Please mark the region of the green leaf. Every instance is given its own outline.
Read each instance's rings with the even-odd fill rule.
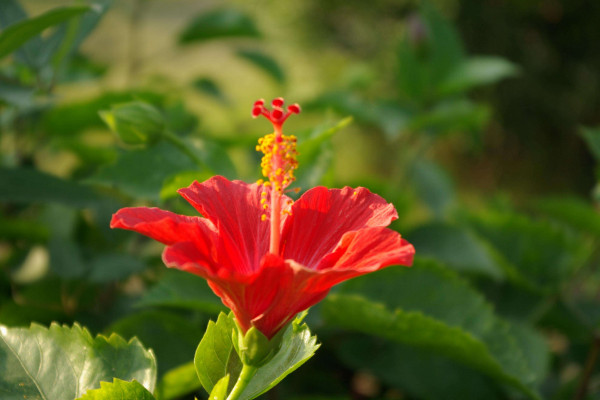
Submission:
[[[573,197],[549,197],[543,198],[535,202],[535,207],[551,218],[560,222],[564,225],[595,236],[600,238],[600,213],[592,206],[590,202],[580,198],[572,196]]]
[[[35,89],[8,82],[0,81],[0,100],[1,100],[9,104],[12,104],[16,106],[21,108],[25,108],[32,105]]]
[[[91,390],[76,400],[112,400],[116,399],[123,400],[155,400],[155,398],[145,387],[135,380],[130,382],[118,379],[114,379],[112,383],[106,382],[100,382],[100,389]]]
[[[122,254],[105,252],[92,259],[89,266],[90,272],[87,278],[89,281],[97,283],[106,283],[121,280],[126,278],[133,274],[141,272],[146,269],[146,264],[140,261],[139,259],[128,254]]]
[[[179,42],[183,44],[192,42],[203,41],[211,39],[239,37],[249,37],[256,38],[261,36],[253,21],[249,16],[235,9],[217,9],[197,16],[183,31],[179,37]]]
[[[89,188],[72,181],[68,181],[33,169],[23,168],[0,168],[0,201],[23,203],[56,203],[79,207],[84,207],[98,204],[103,198],[97,195]]]
[[[455,189],[450,177],[440,166],[426,159],[420,158],[415,161],[410,169],[410,178],[418,196],[432,212],[437,219],[444,217],[455,201]]]
[[[123,91],[121,92],[111,92],[103,93],[96,97],[74,103],[66,104],[47,110],[44,114],[42,123],[45,132],[49,135],[71,137],[82,133],[89,129],[102,128],[106,126],[98,115],[99,110],[110,108],[113,104],[129,102],[140,99],[156,106],[164,103],[164,96],[153,92],[145,91]]]
[[[520,390],[531,398],[538,398],[534,391],[521,381],[522,375],[508,373],[494,356],[490,353],[490,349],[481,341],[459,328],[450,326],[425,315],[420,312],[409,312],[399,309],[392,311],[388,310],[380,304],[369,301],[359,296],[345,295],[331,295],[324,305],[323,309],[325,316],[330,323],[352,330],[378,336],[413,346],[427,349],[469,366],[505,383],[509,384]],[[345,310],[352,310],[352,318],[348,314]]]
[[[327,321],[345,328],[377,336],[434,352],[479,371],[502,383],[506,383],[535,398],[534,387],[544,375],[538,364],[530,363],[527,354],[532,349],[519,346],[509,324],[495,315],[491,307],[481,296],[450,271],[442,269],[439,265],[417,259],[413,268],[392,268],[347,282],[341,288],[343,294],[330,296],[323,304],[323,311]]]
[[[205,77],[201,77],[196,79],[193,83],[193,87],[200,92],[216,100],[225,105],[229,104],[230,102],[226,95],[217,84],[214,80]]]
[[[230,375],[226,375],[220,379],[214,387],[209,396],[210,400],[224,400],[227,398],[229,382],[230,380]]]
[[[311,358],[320,346],[316,341],[316,336],[312,336],[307,324],[301,322],[303,316],[297,318],[285,328],[280,349],[268,363],[260,367],[240,396],[239,400],[248,400],[253,399],[266,392],[276,385],[288,375],[294,371]]]
[[[194,361],[199,380],[204,388],[208,393],[212,392],[214,387],[221,379],[227,375],[232,377],[229,384],[228,392],[230,391],[239,375],[242,366],[241,361],[235,350],[232,339],[232,334],[233,330],[237,329],[233,318],[221,312],[216,322],[210,321],[203,337],[199,344],[195,354]]]
[[[420,257],[431,257],[459,272],[473,273],[486,276],[496,280],[503,280],[504,273],[484,243],[473,234],[463,227],[440,222],[434,222],[419,227],[408,234],[410,241],[417,249]]]
[[[284,70],[281,68],[275,59],[261,51],[255,50],[241,49],[236,52],[236,55],[248,61],[256,66],[261,69],[273,78],[277,83],[281,84],[285,83],[286,78]]]
[[[92,337],[88,331],[76,324],[72,327],[62,326],[54,323],[48,328],[33,324],[28,328],[7,328],[0,325],[0,396],[4,399],[38,399],[55,400],[74,399],[80,397],[88,390],[100,387],[100,381],[109,381],[115,378],[126,380],[136,380],[151,392],[154,388],[156,376],[156,361],[151,351],[145,349],[137,339],[127,342],[117,335]]]
[[[184,170],[192,170],[197,167],[189,158],[185,156],[174,146],[166,142],[161,142],[149,148],[131,151],[122,153],[115,163],[101,168],[95,175],[88,179],[89,183],[115,188],[135,198],[142,198],[158,200],[161,188],[166,179]]]
[[[490,56],[486,57],[481,56],[470,58],[458,65],[446,78],[438,88],[441,95],[448,95],[463,92],[474,87],[492,84],[508,77],[515,76],[519,71],[516,65],[503,58]]]
[[[156,391],[156,397],[160,400],[169,400],[179,398],[186,394],[194,392],[202,387],[197,375],[195,366],[193,362],[190,362],[169,370],[165,373],[158,383]]]
[[[201,182],[208,179],[215,174],[210,171],[201,171],[194,170],[190,171],[184,171],[176,174],[166,179],[160,192],[160,198],[164,200],[180,196],[178,192],[179,189],[189,186],[192,182],[196,181]]]
[[[205,279],[189,273],[173,269],[167,269],[159,282],[147,291],[138,302],[136,306],[141,307],[164,306],[203,311],[216,314],[226,310],[221,301],[212,291],[208,286]]]
[[[443,400],[470,399],[502,400],[507,398],[502,393],[501,386],[496,383],[489,377],[465,365],[442,356],[437,352],[433,351],[361,334],[354,334],[343,337],[332,344],[343,363],[354,370],[369,372],[386,384],[398,389],[410,398]]]
[[[461,40],[456,29],[448,19],[441,15],[431,3],[424,2],[422,8],[422,13],[427,30],[430,36],[428,46],[429,55],[428,58],[428,67],[430,71],[430,80],[433,87],[436,87],[464,59],[464,51]]]
[[[409,128],[414,131],[424,131],[434,135],[452,133],[456,131],[478,131],[489,120],[491,113],[489,107],[484,105],[478,104],[465,99],[457,100],[453,99],[438,103],[430,109],[425,110],[414,117],[408,124]]]
[[[154,349],[155,356],[158,361],[158,372],[159,376],[171,369],[190,360],[202,336],[202,329],[205,325],[208,318],[201,315],[189,313],[177,313],[172,310],[136,310],[136,312],[126,315],[109,326],[105,331],[116,333],[126,338],[137,337],[147,346]]]
[[[100,111],[100,115],[104,121],[115,134],[126,144],[136,145],[153,143],[159,140],[163,134],[166,128],[166,123],[163,114],[153,106],[147,103],[140,101],[131,102],[113,105],[109,111]]]
[[[297,185],[301,187],[307,188],[316,186],[320,184],[323,177],[330,168],[332,159],[331,139],[335,133],[349,125],[353,121],[352,117],[347,117],[332,126],[328,125],[322,127],[318,127],[305,135],[298,135],[302,136],[298,142],[298,162],[302,167],[297,172]]]
[[[284,329],[281,345],[278,351],[270,361],[259,367],[240,396],[239,400],[250,400],[267,391],[308,360],[320,346],[316,342],[316,337],[312,336],[306,324],[301,324],[301,320],[298,318]],[[210,322],[207,330],[196,352],[195,363],[199,378],[207,392],[211,393],[217,382],[225,376],[230,375],[228,393],[235,383],[241,371],[241,362],[233,344],[232,333],[237,329],[232,315],[228,316],[221,314],[216,323]]]
[[[585,141],[590,151],[597,161],[600,161],[600,127],[590,128],[592,127],[581,127],[579,133]]]
[[[50,27],[64,22],[69,19],[91,10],[90,6],[72,6],[56,8],[36,17],[20,21],[9,26],[0,33],[0,58],[7,56],[28,41],[41,33],[46,29]]]
[[[475,232],[495,249],[499,261],[505,270],[507,277],[516,283],[530,289],[545,292],[555,292],[581,266],[588,255],[590,250],[585,243],[562,230],[557,226],[546,221],[535,221],[519,214],[495,213],[470,217],[470,222]]]

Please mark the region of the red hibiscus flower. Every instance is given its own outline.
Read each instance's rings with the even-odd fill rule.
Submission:
[[[240,328],[245,332],[253,325],[270,339],[299,313],[323,299],[332,286],[345,280],[392,265],[411,265],[415,249],[396,232],[385,227],[398,217],[394,207],[379,196],[364,188],[328,189],[320,186],[310,189],[294,202],[283,191],[292,182],[295,166],[295,138],[281,135],[281,125],[290,114],[300,112],[297,105],[290,106],[285,114],[282,109],[283,99],[275,99],[271,113],[264,108],[262,101],[256,102],[253,116],[266,115],[273,123],[276,132],[263,138],[257,147],[264,152],[263,172],[270,181],[249,184],[216,176],[202,183],[195,182],[178,192],[204,217],[188,217],[155,208],[122,208],[113,217],[110,227],[133,230],[166,244],[162,259],[166,265],[196,274],[206,279],[212,289],[233,312]]]

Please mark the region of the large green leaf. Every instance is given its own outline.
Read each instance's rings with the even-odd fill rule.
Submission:
[[[82,14],[90,10],[90,6],[72,6],[68,7],[62,7],[54,9],[36,17],[20,21],[9,26],[0,33],[0,58],[4,57],[16,50],[22,45],[42,32],[49,27],[62,23],[69,19]]]
[[[216,314],[226,310],[221,301],[212,291],[208,286],[205,279],[189,273],[173,269],[167,269],[158,283],[147,291],[138,302],[137,306],[143,307],[150,306],[157,306],[170,307],[202,311]]]
[[[249,400],[257,397],[277,384],[285,377],[311,358],[319,346],[316,342],[316,337],[312,336],[306,324],[301,324],[301,318],[296,318],[284,331],[280,348],[274,356],[265,364],[259,367],[257,371],[239,397],[240,400]],[[206,332],[196,352],[195,363],[199,378],[204,388],[210,393],[218,382],[226,375],[230,374],[228,393],[235,383],[241,370],[241,362],[233,344],[232,337],[233,331],[237,329],[232,315],[221,314],[216,323],[210,322]]]
[[[155,397],[142,385],[136,381],[131,381],[131,382],[115,379],[112,383],[106,382],[101,382],[101,388],[88,391],[88,392],[77,400],[112,400],[116,399],[123,400],[155,400]]]
[[[394,387],[412,398],[444,400],[467,399],[475,399],[498,400],[505,399],[499,386],[489,377],[465,365],[442,356],[436,352],[417,347],[362,334],[343,335],[331,344],[344,364],[358,371],[368,371],[387,385]]]
[[[545,197],[535,202],[535,207],[553,219],[558,221],[567,226],[580,231],[585,232],[600,238],[600,213],[594,208],[590,202],[582,198],[573,196],[569,197]]]
[[[330,296],[324,303],[323,308],[326,320],[349,329],[382,337],[405,344],[425,349],[443,355],[489,376],[500,382],[507,383],[535,398],[533,388],[543,376],[543,372],[526,354],[530,349],[518,345],[508,323],[495,315],[491,307],[481,296],[448,270],[443,269],[435,263],[416,260],[414,269],[394,268],[348,282],[342,286],[342,294]]]
[[[491,244],[496,251],[508,277],[515,282],[534,290],[543,291],[556,291],[582,264],[589,253],[590,249],[575,236],[569,234],[555,225],[545,221],[538,221],[530,219],[522,215],[514,214],[489,213],[485,215],[472,216],[471,225],[480,236]]]
[[[179,43],[187,43],[220,38],[243,37],[259,37],[260,34],[253,21],[249,16],[235,9],[217,9],[198,15],[184,30],[179,37]]]
[[[486,245],[467,229],[463,227],[440,222],[434,222],[419,227],[408,234],[410,241],[417,249],[420,257],[431,257],[456,270],[486,276],[495,280],[500,280],[504,277],[504,273],[498,264]]]
[[[119,336],[114,334],[109,337],[99,336],[94,337],[85,329],[76,324],[72,327],[53,324],[48,328],[33,323],[30,328],[8,328],[0,325],[0,397],[7,400],[27,399],[54,400],[74,399],[80,397],[88,390],[100,387],[100,381],[110,381],[114,378],[126,380],[136,380],[151,392],[154,388],[156,377],[156,361],[151,351],[145,349],[137,339],[127,342]]]

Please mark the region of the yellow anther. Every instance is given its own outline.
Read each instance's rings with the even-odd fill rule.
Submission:
[[[266,214],[262,214],[261,217],[261,221],[265,221],[267,219],[267,215]]]

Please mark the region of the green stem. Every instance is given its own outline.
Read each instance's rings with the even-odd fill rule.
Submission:
[[[163,137],[181,151],[187,156],[198,166],[205,169],[210,169],[206,165],[195,153],[191,151],[189,147],[184,141],[174,134],[168,131],[163,132]]]
[[[237,381],[233,388],[231,393],[229,395],[226,400],[235,400],[239,398],[239,397],[247,386],[253,376],[254,376],[258,369],[259,368],[247,365],[243,365],[243,366]]]

